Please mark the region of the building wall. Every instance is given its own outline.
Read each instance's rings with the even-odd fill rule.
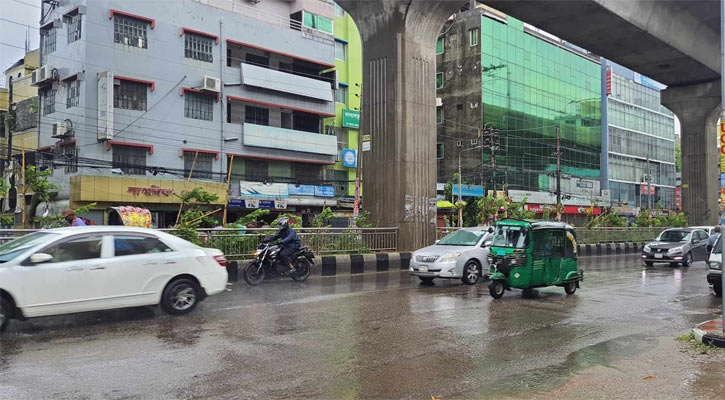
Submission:
[[[51,13],[45,22],[62,20],[63,15],[82,5],[82,39],[69,44],[67,38],[68,23],[61,23],[56,29],[56,50],[42,56],[42,62],[56,69],[61,80],[76,75],[81,81],[81,95],[78,106],[66,108],[67,91],[62,83],[56,83],[55,112],[42,116],[40,144],[44,149],[63,144],[50,135],[53,123],[69,120],[73,123],[74,137],[64,142],[76,148],[81,160],[90,159],[107,165],[97,168],[80,168],[71,174],[111,174],[108,164],[112,162],[113,146],[97,139],[99,123],[98,74],[108,71],[117,76],[152,82],[154,88],[147,91],[147,111],[113,108],[113,141],[153,146],[146,158],[146,165],[167,168],[167,178],[178,178],[184,167],[182,148],[216,153],[213,163],[213,179],[220,181],[226,178],[228,154],[235,154],[237,162],[241,159],[272,159],[272,164],[298,162],[317,167],[335,162],[335,156],[314,153],[244,145],[244,108],[241,103],[269,109],[269,125],[280,127],[282,110],[306,110],[318,115],[333,115],[334,103],[278,91],[266,90],[240,84],[244,80],[239,64],[249,54],[269,55],[270,69],[276,70],[292,56],[314,62],[320,69],[332,67],[334,56],[333,37],[305,28],[291,29],[291,10],[300,4],[283,1],[264,1],[257,4],[225,1],[136,2],[75,0],[66,2]],[[185,118],[183,88],[200,88],[204,76],[220,78],[224,84],[218,100],[213,104],[211,121]],[[111,10],[118,10],[154,20],[154,27],[147,31],[148,49],[114,43],[114,20],[109,18]],[[185,57],[185,39],[183,27],[218,37],[212,49],[213,63],[203,62]],[[63,169],[55,169],[53,177],[62,183],[69,179]],[[236,181],[232,181],[232,194],[239,190]],[[237,42],[251,45],[242,49]],[[290,133],[289,140],[295,141],[294,133]],[[67,188],[61,196],[68,195]],[[270,175],[276,170],[271,166]]]
[[[624,204],[647,208],[654,207],[659,200],[665,209],[675,209],[674,194],[676,185],[674,115],[660,103],[660,90],[665,87],[620,66],[607,61],[607,67],[611,76],[611,93],[607,96],[608,108],[609,152],[609,173],[611,196],[613,204]],[[651,177],[650,183],[654,188],[656,194],[649,196],[645,181],[646,175]]]

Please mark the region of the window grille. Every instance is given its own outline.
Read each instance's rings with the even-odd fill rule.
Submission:
[[[80,80],[76,78],[73,79],[66,82],[66,91],[67,95],[66,108],[71,108],[79,105],[80,93]]]
[[[213,96],[187,91],[185,94],[185,117],[190,118],[211,121],[213,120]]]
[[[142,111],[147,111],[147,84],[143,83],[119,80],[119,84],[114,86],[114,108]]]
[[[126,175],[145,175],[146,169],[146,156],[148,149],[144,147],[113,145],[113,157],[112,164],[113,168],[120,168]]]
[[[194,179],[212,179],[212,172],[213,162],[215,158],[215,154],[199,153],[192,151],[184,151],[184,177],[189,177],[190,173]],[[191,170],[193,164],[193,172]]]
[[[185,35],[185,57],[188,58],[211,63],[213,62],[213,48],[215,40],[209,37],[187,32]]]
[[[51,114],[55,112],[55,101],[57,90],[53,89],[48,89],[43,92],[42,97],[42,115],[45,116]]]
[[[148,44],[147,41],[147,32],[150,22],[131,17],[116,14],[114,17],[114,42],[134,47],[142,48],[146,49]]]
[[[81,27],[82,22],[81,14],[77,14],[73,15],[69,15],[65,17],[65,21],[67,25],[67,35],[68,43],[72,43],[81,39]]]

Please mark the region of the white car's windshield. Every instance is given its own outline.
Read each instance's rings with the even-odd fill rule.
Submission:
[[[459,230],[446,236],[437,243],[439,245],[466,246],[475,246],[484,234],[484,232],[480,232],[464,230]]]
[[[690,233],[689,231],[679,230],[668,230],[661,233],[660,236],[655,240],[663,242],[679,242],[686,241],[688,236]]]
[[[58,237],[58,234],[45,232],[37,232],[15,239],[0,245],[0,263],[4,263],[13,259],[26,250],[40,244],[48,242]]]
[[[528,247],[528,231],[524,228],[517,226],[501,226],[497,228],[492,245],[496,247],[500,247],[517,248],[519,249]]]

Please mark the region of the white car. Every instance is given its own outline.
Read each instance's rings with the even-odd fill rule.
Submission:
[[[452,279],[461,279],[463,283],[471,285],[476,283],[488,269],[487,258],[490,248],[493,229],[488,227],[476,227],[472,228],[463,228],[448,235],[431,246],[417,250],[412,254],[409,269],[412,275],[417,276],[424,283],[432,283],[435,278]]]
[[[95,226],[91,227],[72,227],[39,231],[0,245],[0,329],[4,329],[9,319],[19,319],[90,311],[160,304],[166,312],[176,315],[189,313],[204,297],[225,291],[227,281],[226,258],[220,250],[203,248],[172,235],[149,229],[114,226]]]

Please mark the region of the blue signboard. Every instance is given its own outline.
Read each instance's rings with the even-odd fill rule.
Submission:
[[[725,173],[721,173],[721,187],[725,187]]]
[[[314,185],[300,185],[298,186],[294,184],[288,184],[288,192],[290,196],[315,196],[315,189]]]
[[[229,199],[228,207],[231,208],[244,208],[245,206],[244,200],[238,199]]]
[[[333,186],[315,186],[314,189],[315,193],[314,193],[316,197],[335,197],[335,190]]]
[[[483,197],[483,189],[481,186],[467,185],[461,185],[461,197]],[[458,196],[458,185],[454,184],[452,187],[454,195]]]
[[[274,201],[270,200],[259,200],[259,208],[262,209],[274,209]]]
[[[343,162],[343,166],[345,167],[349,167],[353,168],[357,167],[357,151],[353,149],[343,149],[341,154]]]

